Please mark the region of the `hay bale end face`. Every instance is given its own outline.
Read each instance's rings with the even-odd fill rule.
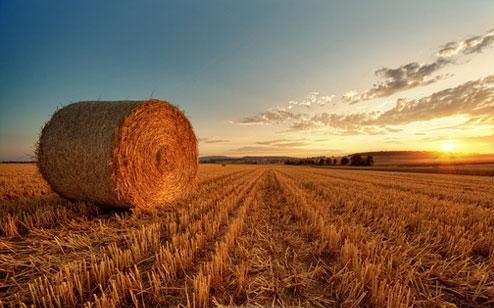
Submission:
[[[80,102],[69,105],[57,111],[43,129],[39,140],[37,152],[39,170],[55,192],[69,199],[84,200],[106,205],[125,208],[136,207],[145,208],[172,201],[189,193],[194,186],[198,168],[198,152],[196,138],[191,125],[183,113],[176,107],[164,101],[154,100],[141,101],[91,102]]]

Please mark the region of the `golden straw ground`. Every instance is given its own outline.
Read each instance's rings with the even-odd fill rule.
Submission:
[[[42,130],[37,152],[39,169],[54,191],[69,199],[85,200],[117,207],[137,207],[144,208],[171,201],[188,193],[194,186],[198,168],[198,158],[197,141],[190,123],[180,110],[167,102],[156,100],[142,101],[94,102],[81,102],[69,105],[57,111]]]

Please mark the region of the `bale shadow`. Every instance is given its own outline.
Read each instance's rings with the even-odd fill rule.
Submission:
[[[134,214],[134,212],[133,208],[129,208],[115,207],[111,206],[111,205],[99,203],[95,203],[91,202],[93,205],[99,209],[100,215],[105,216],[113,216],[114,214],[123,215],[128,215],[130,216]]]

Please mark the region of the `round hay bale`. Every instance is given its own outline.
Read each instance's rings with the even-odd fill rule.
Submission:
[[[198,170],[198,153],[196,137],[191,125],[183,113],[176,107],[164,101],[154,100],[145,101],[81,102],[69,105],[57,111],[43,128],[38,144],[37,155],[40,172],[55,192],[70,199],[91,201],[109,206],[127,208],[133,207],[146,208],[172,201],[187,194],[194,186]]]

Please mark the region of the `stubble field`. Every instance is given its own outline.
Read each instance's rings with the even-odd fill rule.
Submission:
[[[130,212],[101,209],[89,203],[64,200],[52,193],[32,165],[2,165],[0,171],[0,306],[51,306],[128,307],[242,305],[348,307],[445,307],[494,306],[494,177],[327,169],[293,166],[201,165],[198,191],[194,195],[163,208],[150,211],[137,210]]]

